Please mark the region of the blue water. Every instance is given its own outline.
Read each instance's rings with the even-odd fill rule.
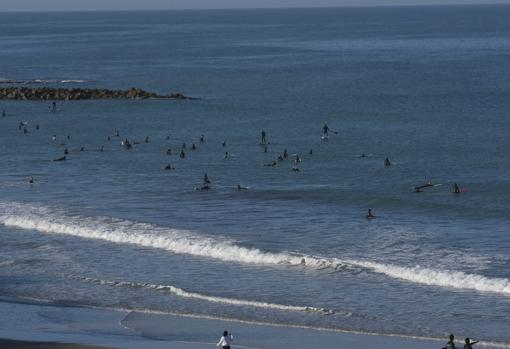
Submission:
[[[510,194],[509,126],[510,88],[510,6],[437,7],[82,13],[0,13],[0,83],[15,80],[18,86],[89,87],[123,89],[135,86],[159,93],[182,92],[199,100],[61,101],[57,113],[48,113],[49,102],[0,101],[8,116],[0,119],[0,297],[25,301],[44,300],[56,304],[138,310],[145,312],[191,314],[263,322],[385,333],[439,337],[449,333],[509,344],[510,296],[509,218]],[[274,167],[265,167],[286,147],[291,157]],[[210,192],[197,191],[205,171],[213,183]],[[266,129],[270,143],[267,154],[258,144],[261,130]],[[320,139],[324,123],[337,132],[325,143]],[[440,185],[415,194],[412,187],[429,181]],[[300,172],[292,171],[292,153],[301,155]],[[125,138],[141,143],[128,151],[119,144]],[[68,162],[51,162],[69,148]],[[450,190],[455,181],[465,192],[455,196]],[[183,141],[187,144],[185,160],[177,155]],[[373,220],[364,219],[368,207],[379,217]],[[28,122],[26,135],[17,129],[20,121]],[[235,191],[237,184],[250,187],[248,191]],[[386,156],[394,165],[383,166]],[[164,171],[169,162],[176,169]]]

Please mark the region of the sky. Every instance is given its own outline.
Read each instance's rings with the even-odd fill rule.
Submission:
[[[237,8],[308,7],[360,6],[420,5],[479,4],[497,3],[502,4],[510,4],[510,0],[0,0],[0,11],[67,11],[96,10],[140,10],[144,9],[148,10],[161,9],[206,9]]]

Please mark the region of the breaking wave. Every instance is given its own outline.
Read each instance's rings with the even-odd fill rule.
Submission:
[[[285,252],[276,253],[263,251],[259,249],[241,246],[229,240],[209,237],[189,231],[158,226],[151,224],[97,217],[91,218],[67,216],[48,209],[24,204],[1,203],[0,223],[6,226],[54,234],[60,234],[100,240],[121,244],[127,244],[165,250],[178,254],[184,254],[224,261],[257,265],[290,265],[318,269],[334,268],[339,269],[360,269],[385,275],[392,278],[414,283],[440,287],[510,295],[510,280],[505,278],[491,278],[481,275],[464,273],[459,271],[437,270],[415,266],[399,266],[369,261],[319,257],[315,256],[290,254]]]
[[[213,303],[218,303],[236,306],[245,306],[278,310],[317,313],[327,315],[334,314],[334,311],[322,308],[306,306],[298,306],[277,304],[257,301],[244,300],[232,298],[227,298],[214,296],[210,296],[197,293],[189,292],[180,288],[170,285],[159,285],[147,283],[105,280],[93,278],[76,276],[69,276],[67,277],[75,280],[117,287],[125,287],[151,289],[152,290],[167,292],[178,297],[201,300]]]

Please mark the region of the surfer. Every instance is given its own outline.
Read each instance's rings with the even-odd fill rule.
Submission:
[[[246,187],[242,187],[239,183],[237,186],[237,190],[240,191],[244,190],[248,190],[248,188]]]
[[[453,193],[457,194],[461,193],[460,189],[457,183],[454,183],[453,189]]]
[[[64,155],[68,155],[69,153],[67,146],[64,150]]]
[[[366,158],[368,156],[364,153],[362,153],[360,157],[362,158]]]
[[[273,167],[277,165],[277,162],[275,161],[272,162],[267,164],[264,164],[264,166],[269,167]]]
[[[39,124],[36,124],[36,128],[35,126],[36,130],[39,130],[40,126],[39,128]]]
[[[297,154],[295,155],[295,159],[294,161],[296,164],[302,161],[299,155]]]
[[[266,138],[266,134],[265,130],[262,130],[261,133],[261,144],[266,144],[267,142]]]
[[[34,182],[33,176],[30,176],[28,180],[29,185],[30,184],[33,184]]]
[[[309,151],[309,155],[312,155],[313,153],[313,149],[310,149]]]
[[[463,348],[466,349],[473,349],[472,346],[473,345],[479,342],[480,341],[475,341],[471,342],[470,338],[465,338],[465,343]]]
[[[216,346],[220,347],[221,345],[222,349],[228,349],[232,348],[230,346],[232,343],[234,338],[233,335],[228,333],[229,332],[225,330],[223,333],[223,335],[220,339]]]
[[[184,149],[181,149],[180,154],[179,155],[181,159],[184,159],[185,158],[185,154]]]
[[[204,136],[203,133],[200,137],[200,143],[204,143]]]
[[[83,147],[82,147],[80,148],[80,152],[82,152],[86,149]]]
[[[110,141],[111,139],[111,137],[109,136],[107,136],[107,141]]]
[[[371,209],[369,207],[368,212],[366,218],[369,219],[377,217],[374,215],[373,214]]]
[[[182,150],[186,149],[186,143],[183,143],[181,147],[181,149],[184,149]]]
[[[322,129],[323,129],[323,138],[328,138],[328,136],[329,128],[327,124],[325,124]]]
[[[52,102],[51,112],[56,113],[57,111],[57,102],[55,101]]]
[[[391,163],[388,157],[386,157],[386,159],[384,161],[384,166],[387,166],[385,167],[391,166]]]
[[[196,146],[193,142],[191,149],[192,150],[196,150]]]
[[[71,138],[70,134],[67,134],[67,139],[70,139]]]
[[[170,155],[168,156],[172,155],[172,152],[170,146],[168,149],[167,147],[166,154],[166,155]]]
[[[454,336],[455,335],[451,334],[449,336],[449,340],[446,345],[446,346],[441,349],[455,349]]]
[[[66,161],[66,156],[65,156],[52,160],[55,161]]]
[[[283,158],[288,158],[288,153],[286,148],[285,147],[283,154]]]
[[[282,155],[280,153],[277,158],[278,161],[283,161],[284,160]]]
[[[26,134],[28,133],[28,131],[26,127],[23,127],[23,133]]]
[[[116,137],[120,137],[120,134],[118,130],[116,130]]]
[[[164,169],[167,170],[171,170],[175,169],[171,166],[170,162],[168,165],[166,165]]]
[[[101,146],[100,148],[100,152],[103,152],[104,150],[104,146]]]
[[[6,109],[2,110],[2,117],[6,117],[6,110],[4,110]]]
[[[264,153],[267,153],[267,146],[264,146],[264,151],[263,149]]]
[[[222,142],[222,147],[226,147],[226,140],[224,140],[223,144]]]
[[[149,138],[150,137],[146,136],[144,141],[145,143],[149,143]]]
[[[229,158],[229,154],[227,150],[224,155],[224,159],[228,159]]]
[[[210,187],[209,185],[211,182],[208,177],[206,172],[204,175],[203,181],[203,185],[201,189],[203,190],[207,190],[211,188]]]
[[[300,170],[297,166],[293,166],[292,169],[292,171],[297,172],[301,171]]]

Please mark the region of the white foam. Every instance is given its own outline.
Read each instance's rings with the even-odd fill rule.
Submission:
[[[260,308],[273,309],[287,311],[309,312],[325,314],[326,315],[333,314],[334,311],[321,308],[306,306],[300,306],[286,305],[264,302],[221,297],[204,295],[197,293],[189,292],[175,286],[169,285],[159,285],[148,283],[144,283],[121,281],[104,280],[86,277],[74,276],[68,276],[70,278],[81,281],[90,282],[98,284],[119,287],[143,288],[167,292],[178,297],[201,300],[213,303],[218,303],[236,306],[246,306]]]
[[[224,261],[260,265],[293,265],[318,269],[351,267],[352,268],[361,268],[397,279],[420,284],[457,289],[461,289],[510,295],[510,280],[503,278],[491,278],[480,275],[448,270],[437,270],[416,266],[408,266],[404,267],[370,261],[333,259],[314,256],[296,255],[282,252],[278,253],[265,252],[255,248],[242,247],[230,241],[197,234],[189,231],[156,226],[149,224],[100,218],[70,217],[47,209],[24,204],[0,203],[0,207],[4,212],[0,213],[0,223],[8,226],[54,234],[61,234],[75,236],[88,239],[95,239],[122,244],[128,244],[165,250],[179,254],[184,254]]]

